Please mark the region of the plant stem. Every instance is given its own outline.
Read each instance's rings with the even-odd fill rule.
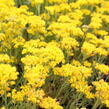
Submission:
[[[100,104],[100,100],[98,98],[92,108],[93,109],[97,109],[97,108]]]
[[[60,90],[58,90],[58,92],[56,96],[56,98],[59,97],[59,96],[64,88],[65,88],[67,84],[66,81],[62,84],[62,88],[61,86]]]
[[[6,90],[5,92],[4,98],[5,100],[5,108],[8,109],[7,104],[7,99]]]

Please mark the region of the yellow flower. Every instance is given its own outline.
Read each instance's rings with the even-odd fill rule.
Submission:
[[[95,68],[101,72],[99,73],[108,74],[109,72],[109,66],[107,65],[96,63],[96,64]]]
[[[62,49],[63,48],[65,48],[67,50],[73,50],[71,49],[75,48],[79,46],[79,44],[74,38],[68,37],[67,37],[63,38],[63,40],[61,42]]]
[[[1,109],[6,109],[4,106],[0,108]]]
[[[45,26],[45,22],[40,18],[42,17],[36,16],[29,16],[28,18],[28,22],[29,26],[27,30],[27,32],[34,35],[34,34],[39,33],[46,33]]]
[[[81,64],[79,61],[75,60],[74,60],[70,63],[75,66],[80,66]]]
[[[97,13],[93,13],[95,14],[92,14],[91,23],[90,21],[89,27],[96,29],[100,29],[98,28],[102,27],[102,19],[100,17],[101,15]]]
[[[16,68],[11,66],[12,65],[6,64],[0,64],[0,94],[4,94],[4,90],[5,92],[7,88],[8,90],[9,88],[12,84],[11,85],[12,81],[13,81],[17,79],[18,72],[16,72]]]
[[[50,97],[46,97],[41,101],[40,105],[42,108],[49,109],[63,109],[63,107],[59,105],[60,104],[56,101],[57,100]]]
[[[10,57],[6,54],[0,54],[0,63],[10,63],[11,61]]]
[[[100,99],[103,104],[106,104],[107,107],[109,107],[109,95],[107,94],[109,90],[109,86],[108,83],[103,80],[101,80],[93,82],[93,85],[96,86],[96,90],[95,97]]]
[[[92,44],[87,42],[84,42],[82,48],[82,53],[88,55],[86,56],[90,56],[94,55],[94,52],[96,48],[95,45]]]
[[[91,63],[87,61],[84,61],[84,66],[89,67],[91,67]]]
[[[67,1],[68,0],[48,0],[49,3],[63,3]]]
[[[40,4],[44,3],[44,0],[30,0],[30,2],[33,7],[38,5],[39,4]]]
[[[108,55],[108,51],[100,47],[95,49],[95,53],[100,55],[107,56]]]

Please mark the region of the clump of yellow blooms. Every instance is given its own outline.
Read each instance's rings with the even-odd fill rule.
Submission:
[[[101,100],[102,103],[106,104],[107,107],[109,107],[109,95],[107,94],[109,90],[109,86],[108,83],[103,80],[99,80],[101,81],[96,81],[92,83],[96,86],[96,90],[95,97],[96,97]]]
[[[6,64],[0,64],[0,95],[3,95],[4,94],[6,90],[10,90],[10,86],[15,84],[15,80],[17,79],[18,72],[16,72],[16,68],[11,66],[12,65]]]
[[[48,0],[48,2],[53,3],[63,3],[67,1],[68,0]]]
[[[63,49],[64,47],[66,50],[70,50],[78,46],[79,46],[78,42],[74,39],[70,37],[67,37],[63,38],[63,39],[61,43],[63,44],[61,44]]]
[[[56,100],[50,97],[45,97],[41,103],[40,105],[42,108],[49,109],[63,109],[63,107],[58,104],[60,103],[56,102]]]
[[[10,63],[11,59],[10,58],[7,54],[0,54],[0,63]]]
[[[39,32],[40,33],[45,33],[46,32],[45,29],[45,23],[42,19],[41,21],[41,17],[37,16],[29,16],[28,18],[28,22],[29,26],[27,30],[27,32],[34,35],[35,34]]]
[[[96,109],[101,108],[105,109],[109,107],[109,55],[109,0],[0,0],[0,103],[0,109],[14,109],[12,108],[20,109],[18,108],[27,109],[41,109],[39,108],[48,109]]]
[[[102,73],[106,75],[109,73],[109,66],[103,64],[99,64],[97,62],[95,68],[101,72]]]
[[[70,77],[69,83],[70,81],[71,85],[71,86],[77,89],[77,91],[81,92],[86,94],[87,98],[92,98],[95,96],[90,92],[91,90],[91,86],[89,86],[87,85],[87,81],[85,81],[85,79],[91,76],[92,70],[91,69],[84,66],[73,66],[70,64],[66,64],[68,65],[64,65],[60,68],[55,68],[54,71],[55,74],[65,76],[65,77],[68,76]]]
[[[26,85],[20,87],[20,91],[18,91],[15,89],[12,90],[12,95],[11,95],[13,99],[13,102],[27,100],[25,101],[30,101],[34,103],[40,103],[40,100],[42,100],[45,94],[44,91],[39,89],[40,90],[35,90],[35,88],[30,86],[31,85],[26,84]]]
[[[61,49],[55,45],[52,45],[52,43],[49,43],[47,44],[43,42],[40,42],[40,40],[32,40],[28,41],[27,43],[25,43],[24,47],[25,47],[23,51],[21,52],[24,54],[28,53],[26,54],[28,54],[26,57],[22,58],[22,61],[23,63],[28,65],[29,64],[33,64],[33,66],[39,64],[44,64],[42,65],[46,66],[48,65],[53,67],[57,65],[55,64],[59,64],[59,63],[64,61],[64,55]],[[27,57],[29,56],[33,56],[33,61]],[[29,61],[28,63],[28,59],[32,62],[30,63]],[[35,58],[36,60],[34,60]],[[33,62],[35,61],[35,63]]]
[[[30,0],[31,5],[34,6],[41,4],[45,1],[43,0]]]
[[[78,109],[88,109],[86,108],[75,108]]]
[[[84,55],[85,54],[88,56],[93,56],[94,54],[95,49],[96,49],[95,45],[92,44],[88,42],[84,42],[82,47],[82,51]]]
[[[35,91],[35,87],[31,87],[30,85],[24,85],[26,86],[21,86],[21,91],[17,91],[14,89],[12,90],[12,94],[13,102],[27,100],[25,101],[30,101],[34,103],[37,103],[41,107],[45,109],[63,109],[63,107],[59,105],[59,102],[55,101],[57,100],[50,97],[45,97],[45,95],[44,91],[40,89],[36,90]]]

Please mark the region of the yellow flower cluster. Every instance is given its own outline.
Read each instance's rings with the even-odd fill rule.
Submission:
[[[45,1],[43,0],[30,0],[30,2],[32,6],[36,6],[43,3]]]
[[[101,72],[101,73],[108,74],[109,72],[109,66],[103,64],[99,64],[97,63],[95,67],[95,68]]]
[[[16,72],[16,68],[11,66],[12,65],[6,64],[0,64],[0,95],[2,95],[7,91],[5,90],[9,91],[10,90],[10,86],[14,85],[15,84],[15,80],[17,79],[18,72]]]
[[[68,0],[48,0],[48,2],[53,3],[63,3],[67,1]]]
[[[107,94],[109,90],[109,86],[108,83],[103,80],[99,80],[101,81],[96,81],[92,83],[96,86],[96,91],[95,96],[99,99],[100,99],[102,103],[106,104],[107,107],[109,107],[109,95]]]
[[[59,105],[59,103],[55,101],[57,100],[50,98],[52,97],[47,97],[45,98],[44,98],[40,105],[42,108],[49,109],[63,109],[63,107]]]
[[[69,81],[71,84],[71,86],[77,89],[77,91],[81,92],[85,94],[86,94],[87,98],[93,98],[94,96],[95,95],[90,92],[91,90],[91,86],[88,86],[87,81],[85,79],[91,76],[92,71],[91,68],[88,68],[84,66],[73,66],[70,64],[66,64],[68,65],[64,65],[60,68],[56,68],[54,69],[54,73],[57,75],[65,76],[65,77],[69,76],[70,77]]]
[[[109,90],[109,29],[109,0],[0,0],[0,102],[2,99],[1,107],[8,109],[14,108],[31,109],[41,109],[39,108],[48,109],[88,109],[109,108],[109,98],[108,94]]]
[[[44,91],[40,89],[36,90],[35,87],[31,87],[30,85],[26,85],[21,87],[21,91],[16,91],[14,88],[12,91],[12,97],[14,101],[13,102],[17,101],[21,101],[25,100],[30,101],[34,103],[36,103],[41,107],[45,109],[63,109],[63,107],[59,105],[60,104],[56,101],[57,100],[50,97],[45,97],[45,95]]]

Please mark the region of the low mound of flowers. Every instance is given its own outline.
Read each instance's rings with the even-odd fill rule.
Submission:
[[[107,0],[0,0],[0,108],[3,109],[109,109],[109,1]]]

